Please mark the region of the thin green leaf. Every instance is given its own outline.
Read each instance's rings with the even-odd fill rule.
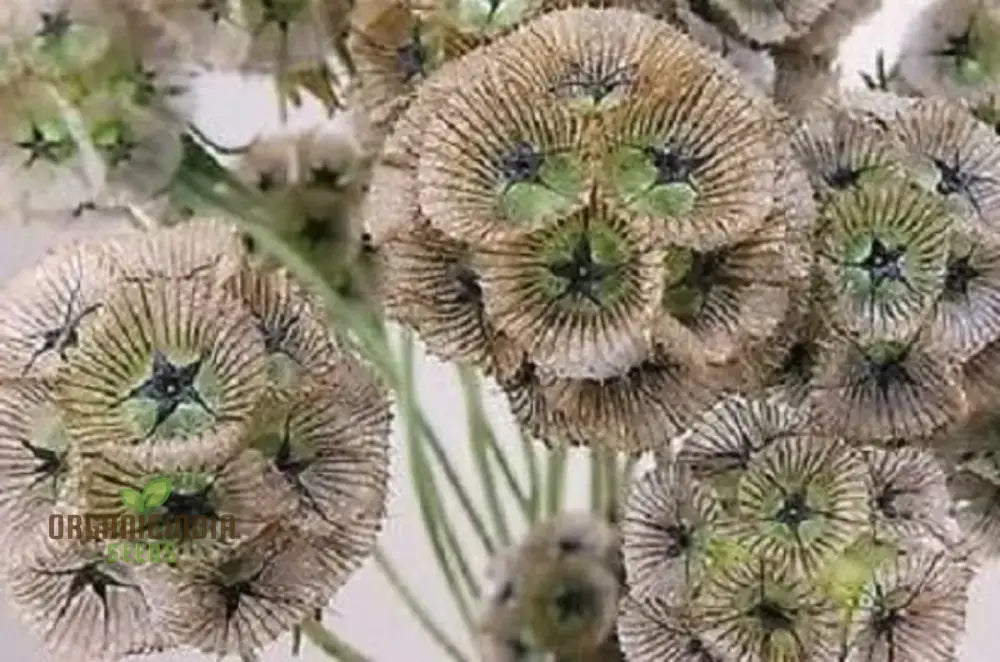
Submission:
[[[335,660],[342,662],[373,662],[372,658],[360,652],[339,637],[333,632],[315,620],[304,621],[300,627],[302,633],[317,647]]]

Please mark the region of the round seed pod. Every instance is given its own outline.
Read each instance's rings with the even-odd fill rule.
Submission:
[[[912,335],[924,323],[944,282],[946,272],[947,240],[952,218],[935,197],[912,187],[904,180],[892,178],[877,184],[873,182],[836,198],[825,208],[820,221],[819,262],[824,284],[831,291],[828,307],[835,322],[856,333],[862,338],[904,339]]]
[[[108,295],[112,285],[112,268],[96,245],[84,244],[60,248],[47,255],[32,269],[16,276],[7,283],[0,299],[0,376],[12,377],[53,378],[66,359],[68,350],[77,344],[81,329],[90,323]]]
[[[129,445],[148,440],[164,441],[198,435],[225,424],[248,424],[265,392],[268,366],[263,342],[248,311],[237,300],[211,292],[207,284],[197,280],[160,280],[124,286],[109,299],[81,335],[79,343],[69,351],[67,363],[57,378],[57,399],[73,437],[83,450],[107,444]]]
[[[643,359],[649,348],[647,332],[662,286],[659,276],[662,262],[661,254],[654,250],[651,234],[643,226],[629,223],[602,204],[596,203],[532,233],[493,242],[479,251],[475,260],[481,265],[483,296],[486,315],[493,325],[524,349],[535,365],[560,377],[601,379],[614,376]]]
[[[685,606],[672,604],[660,596],[652,595],[639,599],[630,595],[623,598],[617,629],[622,651],[628,660],[635,662],[723,662],[727,659],[704,637],[699,619]]]

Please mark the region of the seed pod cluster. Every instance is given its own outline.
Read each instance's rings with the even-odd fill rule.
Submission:
[[[319,304],[282,269],[263,269],[245,253],[235,228],[221,221],[196,219],[177,228],[135,233],[58,249],[10,283],[0,297],[0,514],[5,555],[11,562],[4,578],[15,606],[55,653],[105,660],[187,645],[217,655],[251,655],[322,608],[371,550],[384,517],[388,469],[389,399],[383,386],[329,330]]]

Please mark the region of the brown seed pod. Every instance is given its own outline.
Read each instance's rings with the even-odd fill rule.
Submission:
[[[826,206],[820,220],[818,260],[824,285],[831,292],[828,306],[834,322],[856,333],[862,338],[899,340],[910,336],[918,330],[931,311],[933,304],[945,281],[948,245],[947,241],[952,219],[937,198],[911,186],[905,179],[893,177],[882,181],[873,181],[836,197]]]
[[[621,648],[629,662],[726,662],[729,658],[724,657],[705,637],[700,619],[686,606],[672,604],[656,595],[639,598],[629,595],[623,599],[617,627]]]
[[[804,34],[831,6],[835,0],[792,0],[788,2],[781,0],[709,0],[710,11],[719,13],[732,22],[738,33],[753,42],[764,44],[774,44],[783,42]]]
[[[583,126],[579,118],[561,107],[545,105],[542,98],[530,94],[507,77],[484,74],[462,87],[428,119],[422,145],[418,176],[420,209],[430,222],[453,238],[475,242],[509,230],[535,228],[555,218],[574,212],[585,204],[591,188],[590,166],[584,152]]]
[[[892,136],[908,156],[906,164],[923,186],[945,200],[951,210],[972,229],[992,237],[1000,236],[997,220],[1000,215],[1000,137],[987,125],[979,121],[964,108],[942,99],[927,99],[914,102],[910,109],[899,116],[892,126]]]
[[[68,349],[76,345],[81,329],[89,324],[107,296],[112,283],[111,266],[95,245],[83,244],[57,249],[45,257],[32,269],[14,277],[0,293],[0,377],[52,378],[65,360]]]
[[[849,438],[869,440],[884,440],[927,436],[962,418],[967,411],[967,400],[955,368],[918,341],[865,343],[836,334],[824,341],[818,360],[810,399],[823,425]]]
[[[1000,375],[998,371],[1000,367],[1000,339],[989,342],[985,347],[970,358],[962,367],[961,375],[964,388],[967,394],[970,410],[974,412],[985,410],[991,410],[996,407],[997,398],[1000,398]]]
[[[861,597],[854,630],[841,659],[851,662],[890,662],[898,660],[925,660],[929,662],[948,662],[954,659],[964,624],[969,579],[946,554],[918,548],[901,552],[876,570]]]
[[[139,569],[124,563],[109,563],[105,546],[81,543],[75,540],[46,540],[32,552],[18,560],[7,572],[10,599],[30,628],[43,638],[47,649],[56,656],[74,656],[86,660],[114,660],[129,655],[147,654],[163,649],[172,643],[157,626],[150,608],[151,588]]]
[[[776,164],[769,118],[754,96],[734,81],[704,66],[688,71],[670,72],[669,77],[657,82],[644,96],[619,110],[607,124],[608,154],[605,158],[603,174],[610,199],[628,213],[649,220],[667,241],[706,250],[741,237],[762,225],[774,202]]]
[[[660,278],[662,254],[654,250],[651,234],[640,225],[631,224],[600,203],[593,203],[578,212],[531,233],[500,240],[480,249],[475,259],[481,267],[483,296],[487,318],[514,342],[524,348],[531,360],[544,370],[560,377],[601,379],[614,376],[643,359],[649,348],[647,331],[662,289]]]
[[[965,362],[1000,335],[1000,243],[969,233],[957,231],[951,237],[944,287],[936,305],[933,319],[928,329],[929,341],[944,353]]]
[[[837,659],[839,613],[837,607],[810,584],[777,565],[764,560],[753,560],[719,569],[696,606],[699,618],[704,624],[705,639],[723,654],[723,658],[748,662],[832,662]]]
[[[706,541],[716,531],[723,511],[712,489],[694,479],[683,466],[667,465],[651,470],[634,483],[622,522],[623,556],[632,598],[653,597],[683,601],[700,586],[705,568]]]
[[[492,350],[496,331],[485,315],[481,272],[474,263],[470,248],[463,243],[450,239],[439,230],[429,225],[419,225],[396,232],[382,244],[384,269],[388,275],[383,286],[383,296],[387,314],[414,329],[433,354],[445,360],[469,361],[477,365],[487,365]]]
[[[249,312],[236,300],[212,291],[206,282],[195,280],[160,280],[123,286],[103,307],[80,336],[80,341],[68,354],[68,360],[57,381],[57,401],[65,413],[67,426],[83,450],[107,444],[134,444],[151,439],[160,441],[201,434],[221,424],[248,424],[266,389],[267,362],[263,339],[254,326]]]

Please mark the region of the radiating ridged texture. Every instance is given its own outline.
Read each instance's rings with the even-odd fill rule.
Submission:
[[[608,139],[612,151],[603,164],[613,202],[639,217],[649,219],[666,240],[707,250],[761,226],[774,200],[775,166],[771,128],[750,94],[707,66],[686,71],[662,73],[663,83],[648,91],[642,98],[623,108],[609,124]]]
[[[990,127],[977,120],[962,107],[944,100],[932,99],[915,102],[911,109],[901,115],[893,125],[892,135],[908,155],[907,164],[921,184],[943,198],[954,213],[971,228],[993,238],[1000,237],[1000,139]]]
[[[642,360],[650,349],[646,331],[660,296],[662,254],[655,250],[649,233],[644,227],[628,223],[601,204],[592,203],[586,209],[529,234],[493,242],[479,251],[476,261],[481,267],[483,296],[487,318],[522,347],[538,366],[560,377],[605,379],[616,376]]]
[[[432,224],[456,239],[476,242],[505,231],[533,228],[577,210],[586,202],[590,187],[590,166],[583,152],[583,129],[581,121],[567,110],[545,102],[540,96],[528,96],[524,89],[500,74],[481,76],[465,85],[429,117],[423,140],[418,175],[420,208]]]
[[[75,441],[83,448],[106,444],[128,444],[150,439],[171,439],[199,433],[223,423],[247,423],[265,390],[267,365],[264,344],[249,315],[236,300],[206,293],[207,284],[196,280],[158,281],[123,286],[96,315],[94,321],[81,334],[79,344],[70,351],[66,367],[59,375],[57,397]]]
[[[165,477],[170,479],[172,490],[165,503],[145,515],[163,517],[165,523],[181,517],[205,517],[204,531],[189,523],[187,530],[173,525],[159,534],[154,534],[156,525],[151,523],[145,537],[175,540],[181,564],[202,557],[214,557],[226,550],[254,538],[270,523],[291,513],[294,505],[291,491],[283,485],[265,478],[265,463],[258,453],[242,448],[241,430],[231,427],[187,443],[183,453],[166,446],[146,445],[136,448],[107,448],[88,460],[74,490],[79,506],[86,514],[102,518],[136,515],[120,494],[126,488],[140,493],[151,480]],[[141,522],[136,521],[136,531],[142,531]],[[114,538],[125,538],[124,531],[119,532]]]
[[[973,355],[962,367],[961,377],[967,396],[970,410],[976,411],[985,408],[993,408],[1000,397],[1000,339],[990,341],[982,350]]]
[[[47,540],[7,570],[9,600],[31,629],[44,639],[46,648],[56,657],[72,657],[82,660],[116,660],[126,655],[146,654],[163,648],[172,642],[155,622],[149,610],[150,593],[146,583],[136,568],[122,563],[109,564],[104,546],[84,545],[77,540]]]
[[[738,504],[735,519],[729,526],[739,545],[755,556],[767,559],[782,568],[789,568],[797,575],[813,576],[831,559],[842,552],[860,535],[869,519],[868,493],[862,456],[846,444],[805,437],[778,440],[751,463],[746,473],[740,478],[737,493]]]
[[[48,518],[53,512],[59,498],[63,496],[70,465],[68,458],[69,442],[60,414],[56,406],[51,382],[21,379],[0,381],[0,514],[5,522],[0,539],[23,542],[24,538],[41,535],[48,525]]]
[[[107,260],[114,266],[117,276],[125,282],[180,281],[202,281],[216,287],[238,273],[242,248],[239,237],[234,226],[224,221],[212,219],[198,219],[173,228],[160,228],[144,234],[132,233],[122,236],[120,240],[111,242],[106,246]]]
[[[294,517],[286,523],[305,534],[324,538],[332,553],[342,554],[348,567],[367,553],[379,528],[386,506],[389,461],[387,443],[391,419],[390,407],[382,400],[351,401],[347,384],[341,387],[303,384],[302,388],[283,408],[265,413],[251,440],[251,446],[266,456],[274,479],[295,495],[297,506]]]
[[[635,481],[622,521],[623,554],[631,597],[641,599],[651,596],[683,602],[700,584],[704,571],[707,538],[716,532],[722,512],[720,505],[709,487],[696,480],[683,467],[665,466],[654,469]]]
[[[918,342],[860,344],[848,338],[836,337],[825,342],[819,357],[811,400],[823,425],[853,439],[876,440],[901,439],[927,436],[960,419],[966,412],[967,400],[954,367]]]
[[[710,404],[716,393],[715,387],[699,372],[660,352],[655,352],[650,359],[633,367],[623,374],[609,379],[556,379],[545,385],[543,396],[548,408],[559,417],[560,426],[570,438],[581,443],[596,443],[631,452],[659,447],[672,437],[684,430],[703,408]]]
[[[96,245],[84,244],[55,249],[32,269],[23,272],[8,282],[0,292],[0,377],[16,377],[51,378],[65,361],[67,351],[77,344],[81,330],[90,324],[108,293],[112,275],[110,264],[103,259]]]
[[[856,628],[846,648],[846,656],[840,658],[850,662],[900,662],[904,661],[947,662],[954,660],[963,628],[969,580],[946,554],[921,548],[915,548],[899,553],[876,569],[860,600],[860,609],[856,616]]]
[[[623,599],[617,627],[622,650],[629,662],[728,662],[728,658],[724,657],[704,635],[700,628],[701,622],[685,605],[674,605],[656,596],[642,599],[629,596]]]
[[[234,655],[252,656],[313,614],[314,610],[328,601],[331,592],[326,552],[306,539],[284,533],[279,530],[235,550],[225,558],[201,564],[182,573],[172,572],[165,567],[158,574],[155,593],[151,599],[154,613],[164,629],[174,637],[178,645],[190,646],[202,652],[220,656]]]
[[[716,574],[697,604],[699,618],[704,624],[705,639],[723,654],[723,659],[735,662],[832,662],[837,659],[838,612],[836,607],[810,584],[774,563],[761,560],[752,560],[745,563],[725,568]]]
[[[916,540],[929,536],[944,538],[948,527],[950,498],[944,472],[932,453],[916,448],[902,448],[894,451],[873,448],[863,451],[868,470],[872,537],[877,541],[891,542]]]
[[[936,305],[933,320],[928,327],[929,341],[947,355],[959,361],[967,360],[983,349],[988,343],[1000,337],[1000,241],[957,231],[951,238],[949,255],[946,266],[945,285]]]
[[[710,5],[725,13],[734,23],[739,32],[751,41],[764,44],[783,42],[802,34],[833,4],[834,0],[710,0]]]
[[[1000,90],[1000,75],[996,42],[1000,25],[1000,11],[991,0],[934,0],[911,24],[904,38],[898,71],[906,85],[924,95],[957,99],[980,100]]]
[[[468,246],[449,238],[438,230],[426,224],[404,229],[390,236],[384,243],[384,269],[392,276],[385,281],[383,293],[387,314],[415,329],[432,353],[446,360],[463,360],[481,364],[488,360],[496,331],[484,312],[482,272],[474,263]]]
[[[945,281],[950,217],[936,198],[911,187],[905,180],[892,179],[869,183],[835,198],[826,206],[819,222],[821,235],[818,253],[824,283],[831,293],[830,307],[837,323],[864,338],[902,341],[910,338],[923,323]]]

